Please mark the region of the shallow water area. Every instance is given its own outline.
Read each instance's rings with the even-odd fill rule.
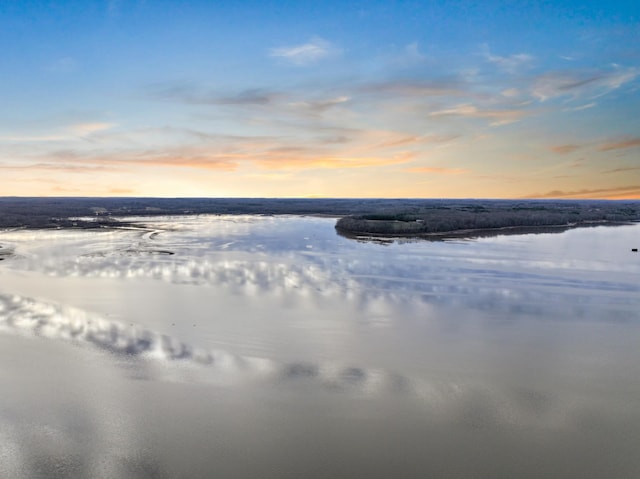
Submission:
[[[639,477],[640,459],[635,450],[640,438],[640,256],[630,251],[640,243],[640,225],[578,229],[556,234],[533,234],[437,242],[400,240],[383,244],[350,240],[335,234],[335,219],[308,217],[205,216],[132,218],[140,227],[120,230],[24,230],[0,232],[2,258],[0,274],[0,477],[400,477],[538,478],[543,477]]]

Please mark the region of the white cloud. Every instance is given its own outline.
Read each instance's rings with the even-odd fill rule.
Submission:
[[[35,135],[31,136],[27,135],[11,135],[0,137],[0,141],[15,142],[37,142],[60,141],[68,139],[66,136],[56,135]]]
[[[116,124],[100,122],[89,122],[85,123],[81,123],[68,126],[63,129],[55,129],[54,133],[32,134],[12,134],[4,136],[0,136],[0,141],[21,143],[40,142],[54,142],[73,140],[75,136],[85,136],[93,133],[110,129],[116,126]]]
[[[501,94],[505,97],[510,98],[517,97],[520,93],[520,91],[518,89],[514,88],[510,88],[502,91]]]
[[[112,128],[116,125],[110,123],[98,122],[91,122],[78,124],[73,125],[71,129],[74,133],[83,135],[84,134],[90,134],[95,132],[107,130]]]
[[[313,36],[308,43],[289,47],[284,47],[274,48],[270,50],[270,56],[281,58],[296,65],[307,65],[318,61],[331,55],[336,52],[331,43],[319,37]]]
[[[598,104],[594,102],[592,102],[587,104],[578,106],[577,107],[569,108],[562,111],[580,111],[595,107]]]
[[[300,108],[314,112],[320,113],[332,107],[348,102],[351,98],[347,96],[340,96],[338,97],[332,98],[324,100],[314,101],[306,101],[290,103],[290,107],[291,106],[295,108]]]
[[[484,45],[484,55],[489,62],[494,64],[503,70],[509,73],[516,73],[519,69],[528,65],[532,62],[533,56],[524,53],[520,53],[507,56],[501,56],[492,54],[488,46]]]
[[[410,63],[418,63],[424,61],[426,57],[419,50],[419,46],[417,42],[412,43],[405,46],[404,50],[403,61]]]
[[[505,57],[492,55],[489,56],[489,61],[497,65],[501,68],[511,73],[515,72],[518,68],[527,64],[532,61],[533,57],[527,54],[516,54]]]
[[[634,68],[630,68],[624,69],[617,66],[613,71],[605,72],[597,72],[593,73],[588,76],[577,72],[552,72],[542,76],[537,79],[532,89],[532,95],[541,101],[563,96],[569,96],[575,99],[586,97],[592,99],[605,95],[636,79],[640,72]]]
[[[615,65],[617,71],[611,74],[604,77],[602,83],[606,87],[612,90],[616,89],[638,77],[639,71],[635,68],[623,69]]]
[[[488,119],[490,126],[500,126],[515,122],[521,118],[527,113],[523,110],[513,109],[484,110],[470,104],[460,104],[449,108],[431,112],[429,116],[433,117],[454,116],[468,118],[475,118]]]

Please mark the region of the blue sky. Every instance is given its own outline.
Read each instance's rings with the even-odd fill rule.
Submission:
[[[640,198],[640,3],[629,1],[597,2],[424,2],[234,2],[113,0],[109,1],[7,1],[0,4],[0,172],[5,179],[0,194],[11,195],[442,197],[555,197]]]

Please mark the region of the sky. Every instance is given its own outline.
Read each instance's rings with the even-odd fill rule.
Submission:
[[[298,197],[487,198],[640,198],[640,4],[637,0],[475,1],[368,1],[85,0],[0,0],[0,196]]]

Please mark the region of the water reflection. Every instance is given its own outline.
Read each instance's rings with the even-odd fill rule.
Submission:
[[[395,245],[382,249],[376,245],[355,246],[346,240],[340,241],[330,229],[331,222],[308,218],[301,232],[298,220],[254,219],[226,219],[215,222],[193,219],[175,224],[159,222],[138,230],[100,233],[72,232],[47,232],[42,239],[36,232],[16,232],[4,235],[4,240],[14,240],[6,249],[15,248],[23,257],[5,263],[8,267],[41,272],[51,276],[122,279],[131,280],[150,278],[177,284],[224,287],[242,294],[292,294],[298,297],[319,297],[322,302],[331,299],[366,304],[377,299],[403,303],[407,296],[427,304],[470,308],[517,316],[523,314],[541,317],[592,318],[604,320],[633,320],[638,303],[629,292],[640,297],[640,286],[634,273],[639,268],[632,262],[596,258],[610,241],[604,239],[601,246],[574,244],[572,250],[551,256],[525,250],[527,246],[538,247],[536,241],[504,243],[503,237],[481,243],[433,243]],[[550,235],[562,244],[562,235]]]
[[[640,267],[626,245],[639,237],[639,228],[575,230],[560,234],[432,243],[361,244],[335,235],[332,220],[310,218],[165,218],[128,231],[17,231],[0,233],[1,254],[0,293],[0,477],[336,477],[637,477],[640,467],[636,446],[640,439],[639,383]]]
[[[522,387],[504,391],[477,380],[426,380],[380,369],[344,365],[338,360],[322,364],[305,361],[283,363],[265,358],[243,357],[219,350],[208,350],[192,346],[167,335],[147,330],[136,325],[126,325],[77,309],[13,295],[0,295],[0,332],[26,338],[63,341],[81,348],[89,347],[107,353],[106,359],[111,358],[131,373],[136,379],[163,380],[170,376],[173,382],[215,382],[221,378],[274,384],[281,388],[285,383],[298,382],[332,391],[353,394],[401,394],[419,398],[423,407],[430,408],[460,410],[456,413],[473,418],[475,410],[469,410],[470,405],[501,412],[499,422],[537,421],[552,411],[550,396],[530,388]],[[155,364],[162,366],[154,370],[148,368]],[[173,370],[168,363],[173,363],[177,366]],[[495,417],[490,421],[494,423],[499,420]]]
[[[488,238],[508,236],[513,235],[536,234],[557,234],[566,232],[575,228],[575,226],[540,226],[536,227],[508,227],[496,229],[476,230],[466,230],[448,233],[436,233],[412,236],[381,236],[354,233],[338,230],[336,231],[338,235],[353,240],[364,243],[373,243],[383,245],[389,245],[395,243],[403,244],[421,242],[439,242],[457,239],[466,240],[471,240],[481,238]],[[582,225],[581,228],[590,227],[596,227],[596,225]]]
[[[305,362],[282,364],[265,358],[243,357],[222,351],[214,351],[197,348],[164,334],[160,334],[133,325],[129,326],[78,310],[18,296],[0,295],[0,332],[66,341],[78,346],[90,346],[107,352],[117,358],[129,361],[129,370],[136,365],[135,359],[176,362],[183,366],[207,367],[209,371],[234,375],[242,379],[254,378],[269,381],[298,380],[315,383],[319,386],[337,390],[365,393],[378,393],[385,390],[399,391],[398,384],[409,385],[411,381],[393,373],[340,365],[338,361],[324,365]],[[145,376],[136,374],[137,379]],[[406,393],[410,388],[403,388]]]

